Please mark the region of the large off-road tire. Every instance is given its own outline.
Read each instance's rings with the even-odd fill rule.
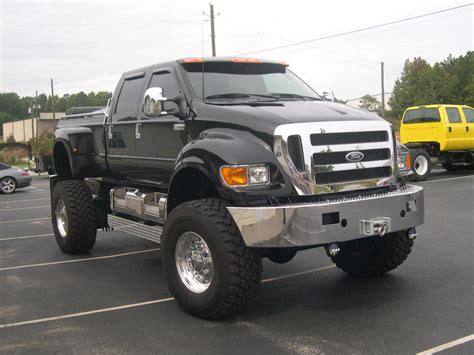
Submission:
[[[424,149],[416,149],[411,151],[412,170],[414,174],[414,181],[423,181],[427,179],[430,174],[432,167],[431,157],[428,152]]]
[[[238,229],[229,213],[223,200],[211,198],[183,203],[173,210],[165,223],[162,241],[162,264],[169,289],[182,309],[198,317],[209,319],[217,319],[230,316],[250,301],[257,292],[261,279],[262,267],[260,251],[246,247]]]
[[[414,244],[413,240],[409,239],[406,232],[398,232],[390,233],[382,237],[377,236],[358,239],[342,243],[340,253],[334,257],[331,257],[336,266],[352,276],[361,277],[375,277],[380,276],[396,268],[406,260]]]
[[[57,243],[59,247],[64,253],[71,254],[84,253],[90,251],[94,245],[96,238],[96,228],[95,209],[91,192],[83,180],[68,180],[57,183],[53,190],[51,203],[52,213],[51,213],[54,232]]]
[[[2,178],[0,181],[0,191],[6,194],[9,194],[13,193],[16,189],[17,188],[17,184],[16,180],[12,177],[7,176],[7,177]]]

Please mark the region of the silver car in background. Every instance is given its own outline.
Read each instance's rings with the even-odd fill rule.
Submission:
[[[12,193],[18,188],[23,188],[31,185],[32,178],[29,172],[27,171],[12,167],[3,163],[0,163],[0,192],[8,194]]]

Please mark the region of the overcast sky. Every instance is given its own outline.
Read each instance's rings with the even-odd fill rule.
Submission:
[[[16,92],[23,96],[49,92],[49,78],[54,78],[56,94],[61,94],[82,91],[112,91],[121,73],[134,68],[177,58],[211,55],[209,20],[202,12],[209,13],[209,2],[197,0],[107,1],[72,1],[62,0],[38,1],[0,0],[0,68],[0,92]],[[474,6],[346,36],[250,55],[256,57],[283,60],[315,89],[332,89],[337,97],[345,99],[357,98],[367,93],[380,94],[380,61],[385,62],[386,92],[390,92],[407,58],[420,56],[432,63],[444,59],[450,54],[458,56],[473,49],[473,26]],[[301,1],[213,0],[216,13],[217,55],[231,56],[334,34],[467,4],[470,0],[415,0]]]

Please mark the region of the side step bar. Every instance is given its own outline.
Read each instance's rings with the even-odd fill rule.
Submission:
[[[143,192],[138,189],[125,187],[118,187],[120,188],[115,188],[110,191],[110,202],[111,208],[114,214],[118,213],[132,216],[143,220],[156,222],[157,223],[163,223],[166,219],[167,195],[159,192]]]

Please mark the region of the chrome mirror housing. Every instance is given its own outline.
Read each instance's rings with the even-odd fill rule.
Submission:
[[[165,111],[163,111],[163,103],[169,100],[163,96],[163,89],[160,87],[151,87],[153,88],[148,88],[145,92],[143,100],[143,111],[147,116],[154,117],[158,117],[162,115],[166,115],[168,113]]]
[[[335,102],[335,97],[333,91],[331,90],[323,90],[321,92],[321,96],[327,101]]]

